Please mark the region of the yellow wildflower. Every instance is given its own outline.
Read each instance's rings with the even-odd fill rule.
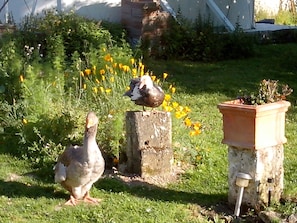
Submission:
[[[190,136],[195,136],[195,131],[193,130],[191,131],[190,132]]]
[[[100,86],[102,87],[99,88],[102,93],[104,92],[104,87]]]
[[[103,74],[101,77],[102,82],[103,81],[105,81],[105,76]]]
[[[83,89],[86,89],[87,87],[87,85],[85,84],[83,84]]]
[[[154,75],[152,75],[151,78],[154,82],[156,80],[156,76]]]
[[[122,69],[123,69],[122,66],[123,68],[123,64],[121,63],[119,63],[119,68]]]
[[[174,93],[176,92],[176,88],[175,87],[171,87],[171,92]]]
[[[140,68],[140,76],[143,76],[144,74],[144,66],[143,64]]]
[[[134,68],[133,67],[132,72],[133,77],[137,76],[137,70],[138,69]]]
[[[108,89],[105,89],[106,94],[107,93],[110,93],[112,91],[109,87]]]
[[[177,108],[176,106],[176,110],[182,112],[184,109],[184,107],[179,105]]]
[[[126,89],[126,91],[129,91],[130,90],[130,86],[127,86]]]
[[[130,61],[133,66],[135,63],[135,59],[133,58],[131,58]]]
[[[98,91],[97,87],[93,87],[93,90],[96,95],[98,92]]]
[[[113,83],[115,79],[114,79],[113,75],[111,78],[110,76],[110,82]]]
[[[171,99],[171,95],[167,94],[165,94],[165,96],[164,100],[166,101],[170,101]]]
[[[104,56],[104,60],[108,62],[112,62],[113,60],[110,54],[108,54]]]
[[[194,130],[198,131],[199,130],[200,132],[201,124],[198,122],[196,122],[193,126]]]
[[[19,79],[20,77],[20,82],[24,82],[24,77],[25,76],[21,75],[20,75]]]
[[[116,63],[114,63],[113,66],[113,68],[116,68],[118,64]]]
[[[90,75],[91,73],[91,69],[85,69],[84,74],[86,75]]]
[[[182,118],[181,112],[175,112],[175,117],[178,119]]]
[[[192,125],[191,119],[188,117],[187,116],[184,120],[184,122],[187,127],[191,127]]]
[[[104,75],[106,73],[104,69],[100,69],[99,73],[102,75]]]
[[[80,76],[84,77],[84,74],[81,70],[80,72]]]
[[[168,76],[168,73],[163,73],[163,77],[164,81]]]
[[[95,76],[96,73],[96,66],[94,64],[92,71]]]
[[[186,106],[182,109],[187,113],[191,112],[191,109],[187,106]]]
[[[130,67],[126,65],[123,65],[122,68],[124,72],[129,72],[130,71]]]
[[[24,118],[23,117],[22,122],[23,124],[27,124],[29,122]]]
[[[173,108],[176,108],[174,109],[178,108],[179,104],[177,102],[173,102],[172,104]]]
[[[100,81],[96,78],[95,80],[97,84],[100,84]]]
[[[182,111],[176,111],[175,113],[175,117],[178,119],[180,119],[186,116],[186,113]]]
[[[164,105],[163,106],[164,111],[169,112],[170,112],[174,109],[170,106]]]
[[[190,133],[190,136],[195,136],[200,134],[200,131],[197,131],[194,130],[190,131],[189,135]]]

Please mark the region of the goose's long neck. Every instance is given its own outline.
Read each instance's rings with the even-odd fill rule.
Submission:
[[[98,150],[98,146],[96,142],[96,140],[97,126],[93,126],[88,129],[86,129],[84,137],[84,141],[83,144],[85,148],[86,153],[85,153],[89,160],[92,156],[94,153],[94,151]]]

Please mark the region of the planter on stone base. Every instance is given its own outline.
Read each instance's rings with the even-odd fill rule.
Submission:
[[[253,177],[249,185],[245,190],[242,203],[244,205],[255,207],[269,204],[271,202],[278,202],[281,197],[283,189],[283,177],[284,173],[283,164],[283,145],[287,140],[285,136],[285,115],[290,105],[289,101],[281,101],[260,105],[249,105],[241,104],[239,100],[235,100],[219,104],[218,107],[223,116],[223,128],[224,136],[222,142],[228,145],[228,154],[229,170],[228,179],[229,189],[228,200],[230,204],[235,204],[238,191],[238,189],[235,183],[237,173],[241,172],[249,174]]]

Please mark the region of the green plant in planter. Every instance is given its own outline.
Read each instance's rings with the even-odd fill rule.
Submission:
[[[280,85],[278,80],[267,80],[265,79],[260,82],[258,94],[253,94],[241,96],[238,97],[242,103],[242,104],[253,105],[259,105],[268,103],[272,103],[281,100],[285,100],[287,96],[291,94],[294,91],[287,85]]]

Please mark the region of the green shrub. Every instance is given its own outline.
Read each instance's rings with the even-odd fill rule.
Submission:
[[[0,40],[1,47],[0,56],[1,60],[0,67],[0,88],[1,140],[10,152],[21,155],[30,159],[36,164],[40,166],[53,163],[63,148],[71,143],[82,143],[84,119],[88,110],[95,110],[101,121],[98,131],[105,132],[109,131],[111,123],[116,129],[121,118],[105,119],[111,110],[121,106],[124,110],[122,95],[129,83],[130,76],[113,63],[104,59],[108,58],[119,61],[124,64],[129,62],[132,56],[132,52],[125,40],[115,42],[107,29],[103,28],[97,23],[78,16],[73,13],[65,14],[56,14],[51,11],[41,16],[26,18],[20,29],[13,34],[6,36]],[[123,137],[118,131],[111,131],[115,135],[107,141],[106,136],[99,134],[98,140],[107,154],[114,155],[118,153],[119,141]],[[113,83],[114,86],[110,86],[111,72],[106,72],[106,83],[101,82],[105,92],[100,95],[93,92],[98,86],[97,80],[102,81],[103,76],[99,72],[113,69],[117,69],[117,76],[126,76],[121,82]],[[113,98],[107,97],[106,89],[115,87],[112,92]],[[93,75],[87,74],[90,69]]]
[[[246,33],[239,27],[237,27],[235,31],[231,33],[221,35],[220,41],[224,43],[221,53],[222,58],[220,59],[234,59],[247,58],[255,55],[255,44],[256,40],[255,37],[251,34]]]
[[[276,24],[287,25],[296,25],[297,23],[297,18],[295,13],[289,11],[281,10],[281,12],[280,10],[276,16],[275,15],[275,20]]]
[[[73,14],[55,14],[50,12],[41,17],[27,18],[20,30],[4,39],[0,39],[0,43],[3,47],[0,53],[3,62],[0,66],[0,77],[7,86],[0,87],[1,93],[0,113],[1,117],[0,121],[2,128],[1,140],[9,151],[30,160],[37,167],[50,167],[42,172],[47,173],[50,169],[61,151],[70,144],[81,144],[83,137],[85,117],[88,111],[95,111],[99,119],[97,141],[106,158],[119,158],[120,153],[124,153],[125,147],[125,131],[124,127],[125,111],[135,109],[135,105],[128,98],[124,98],[123,94],[127,89],[131,78],[147,74],[151,75],[153,79],[169,89],[174,95],[175,87],[164,82],[168,74],[164,73],[162,78],[156,77],[152,72],[148,72],[142,62],[132,57],[132,50],[126,42],[124,34],[119,41],[114,41],[109,31],[103,28],[98,24]],[[175,117],[183,122],[187,119],[187,128],[192,136],[200,135],[200,124],[191,122],[188,116],[190,109],[172,101],[170,94],[166,94],[166,101],[161,108],[166,111],[175,112]]]
[[[86,52],[93,47],[98,48],[102,44],[112,45],[113,43],[112,37],[109,31],[101,26],[100,23],[87,19],[74,13],[75,12],[57,14],[54,10],[50,11],[45,11],[43,15],[26,17],[19,28],[19,33],[23,40],[23,45],[35,46],[37,44],[42,44],[44,56],[47,56],[48,47],[55,47],[51,45],[51,38],[59,37],[63,42],[66,56],[70,57],[75,52],[79,52],[81,56]]]

